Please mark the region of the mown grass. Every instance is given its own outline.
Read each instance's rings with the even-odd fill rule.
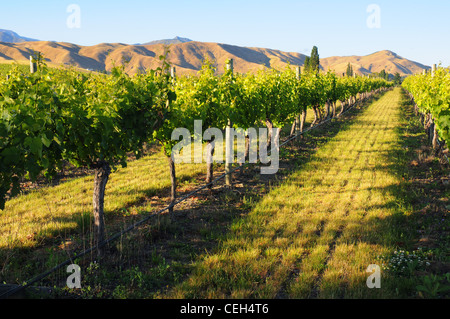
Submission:
[[[7,201],[5,209],[0,214],[0,260],[4,261],[0,266],[0,281],[12,282],[25,280],[44,270],[42,263],[35,259],[44,260],[46,254],[41,247],[59,246],[56,262],[68,257],[64,249],[72,251],[82,248],[89,248],[90,240],[89,235],[92,229],[92,213],[93,175],[73,179],[55,186],[43,187]],[[126,168],[121,168],[111,174],[106,188],[105,205],[105,216],[107,230],[109,234],[119,231],[125,222],[130,223],[159,208],[164,207],[169,203],[169,197],[170,177],[167,159],[159,152],[135,161],[130,162]],[[196,164],[179,164],[176,169],[180,192],[186,184],[192,184],[194,178],[205,171],[204,165]],[[26,270],[19,265],[28,265]]]
[[[84,177],[68,179],[55,186],[51,185],[25,191],[22,195],[8,200],[5,209],[0,212],[0,282],[21,283],[67,259],[70,253],[82,251],[92,246],[93,219],[92,215],[93,175],[88,173]],[[168,205],[170,201],[170,177],[167,158],[160,152],[129,162],[127,168],[119,168],[111,174],[106,188],[105,203],[105,219],[108,235],[117,233],[133,223]],[[203,179],[206,172],[206,164],[176,164],[177,191],[180,195],[204,184]],[[223,173],[223,164],[215,164],[215,176]],[[208,237],[208,228],[200,231]],[[98,258],[91,256],[91,261]]]
[[[419,289],[426,290],[421,295],[428,297],[445,274],[441,272],[438,278],[425,280],[431,272],[414,266],[406,277],[403,272],[382,269],[382,289],[367,289],[366,282],[368,275],[365,271],[369,263],[382,265],[400,249],[411,250],[417,248],[418,206],[417,197],[424,196],[424,192],[405,182],[412,176],[406,165],[413,158],[412,150],[423,142],[423,132],[403,114],[409,110],[398,89],[363,110],[355,119],[326,128],[324,135],[313,138],[320,146],[302,152],[285,153],[298,169],[279,185],[250,188],[242,195],[240,187],[234,191],[216,191],[206,197],[202,195],[185,208],[178,209],[172,220],[162,219],[140,229],[138,233],[126,235],[113,245],[114,255],[113,265],[77,261],[83,268],[83,289],[75,296],[87,298],[364,298],[416,297]],[[50,188],[45,188],[12,200],[20,207],[28,202],[29,208],[11,213],[11,219],[0,224],[10,237],[0,251],[3,269],[1,273],[9,282],[25,280],[67,258],[65,248],[86,234],[91,222],[92,177],[87,176]],[[134,162],[113,174],[107,188],[107,226],[119,227],[168,202],[169,178],[166,159],[159,153]],[[182,188],[191,189],[205,169],[204,165],[184,165],[176,165]],[[444,247],[449,246],[446,238],[438,238],[442,245],[439,260],[446,260]],[[47,283],[64,282],[67,275],[62,274]],[[426,225],[420,224],[424,231],[434,228],[433,221],[428,220]],[[60,213],[51,215],[51,209]],[[13,216],[20,216],[16,223]],[[259,175],[254,175],[256,184]],[[254,182],[244,179],[243,183]],[[427,174],[435,175],[437,170]]]
[[[413,208],[404,194],[403,179],[397,168],[398,154],[402,147],[397,128],[403,124],[400,110],[401,92],[397,87],[367,108],[350,127],[339,133],[316,152],[312,159],[280,186],[261,199],[246,217],[238,220],[232,225],[230,233],[224,238],[216,251],[205,255],[195,263],[193,274],[163,297],[178,298],[390,298],[415,296],[417,285],[421,282],[418,276],[403,277],[383,272],[381,289],[369,289],[365,283],[369,275],[366,270],[370,264],[381,264],[380,256],[389,256],[402,246],[411,247],[417,231],[409,225],[408,218],[413,212]]]

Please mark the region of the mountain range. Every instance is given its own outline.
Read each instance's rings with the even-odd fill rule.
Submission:
[[[165,47],[169,45],[168,61],[175,67],[177,74],[194,74],[198,72],[206,59],[211,61],[217,68],[218,73],[222,73],[227,59],[234,59],[234,70],[240,73],[255,72],[260,69],[269,68],[283,69],[287,64],[302,66],[307,55],[264,48],[244,47],[227,44],[195,41],[185,38],[177,37],[173,39],[153,41],[147,43],[134,45],[119,43],[103,43],[91,46],[83,46],[64,42],[38,41],[18,36],[15,32],[0,32],[0,63],[10,63],[14,61],[21,63],[27,63],[31,54],[36,51],[41,52],[49,64],[54,66],[63,65],[71,65],[84,69],[100,71],[109,71],[115,65],[124,63],[125,69],[129,74],[133,74],[141,70],[154,69],[161,65],[160,56],[164,54]],[[398,73],[403,76],[420,72],[431,67],[404,58],[391,51],[385,50],[365,56],[328,57],[320,59],[321,67],[324,71],[332,70],[338,74],[345,73],[350,62],[356,74],[368,74],[384,70],[388,73],[393,74]]]
[[[144,43],[141,45],[145,45],[162,44],[168,45],[175,44],[184,43],[194,41],[190,39],[177,36],[175,38],[171,39],[155,40],[150,42]]]
[[[17,34],[17,33],[10,30],[8,30],[0,29],[0,42],[15,43],[25,42],[30,41],[38,41],[38,40],[21,36]]]

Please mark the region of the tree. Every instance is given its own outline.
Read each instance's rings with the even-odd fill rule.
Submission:
[[[348,77],[352,77],[354,73],[353,70],[352,66],[349,62],[348,64],[346,74]]]
[[[320,67],[320,60],[318,52],[318,47],[314,46],[311,52],[311,56],[305,58],[304,67],[304,73],[308,73],[312,72],[315,73],[319,73]]]
[[[315,45],[312,50],[309,65],[309,70],[312,72],[318,73],[320,69],[320,60],[318,52],[318,49]]]
[[[387,80],[389,79],[389,75],[384,69],[379,73],[379,77],[381,77],[383,79]]]
[[[306,57],[305,59],[304,66],[304,73],[309,73],[310,67],[310,57]]]
[[[394,81],[393,79],[395,85],[401,85],[403,80],[402,79],[401,75],[397,72],[394,77]]]

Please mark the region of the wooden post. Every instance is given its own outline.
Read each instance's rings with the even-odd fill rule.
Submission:
[[[171,155],[167,157],[169,167],[171,182],[171,200],[170,205],[168,210],[170,218],[173,214],[174,210],[174,204],[176,200],[176,190],[177,186],[176,175],[176,170],[175,163]],[[173,65],[170,69],[170,75],[172,79],[173,83],[176,79],[175,67]],[[171,100],[167,99],[166,104],[166,108],[169,109],[170,105],[170,101]]]
[[[37,65],[35,61],[34,63],[33,56],[30,56],[30,73],[32,73],[32,74],[36,72],[37,70]]]
[[[226,69],[229,70],[231,70],[232,74],[234,71],[233,59],[229,59],[226,65]]]
[[[232,141],[233,135],[231,132],[232,124],[230,119],[228,119],[228,121],[226,133],[226,147],[227,151],[232,153],[234,159],[234,152],[233,148],[234,144]],[[227,152],[226,151],[225,171],[226,175],[225,178],[225,182],[227,187],[231,187],[232,185],[232,172],[231,174],[232,166],[232,161],[230,161],[228,157],[229,157]],[[226,69],[232,72],[233,72],[234,69],[233,64],[233,59],[229,59],[226,65]]]
[[[228,123],[226,131],[226,151],[225,158],[226,156],[225,163],[225,174],[226,172],[225,180],[227,188],[232,186],[232,165],[234,157],[234,152],[233,145],[234,147],[233,134],[232,135],[231,132],[232,124],[230,119],[228,119]]]
[[[429,113],[430,120],[430,124],[429,131],[430,141],[432,145],[433,149],[435,149],[435,151],[438,147],[438,137],[436,127],[433,116],[430,114]],[[433,63],[432,68],[432,76],[433,78],[436,74],[437,69],[437,65]]]
[[[297,135],[300,130],[301,114],[299,113],[295,121],[296,125],[296,130],[295,128]],[[301,79],[301,70],[300,66],[297,66],[296,71],[296,77],[299,82]]]
[[[297,66],[296,69],[296,74],[297,80],[300,80],[301,78],[301,70],[300,66]]]

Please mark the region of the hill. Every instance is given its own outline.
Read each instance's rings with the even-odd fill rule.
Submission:
[[[134,45],[129,45],[121,43],[104,43],[92,46],[83,46],[61,42],[37,41],[38,42],[0,43],[0,63],[16,61],[28,61],[30,55],[35,51],[41,52],[50,64],[62,65],[72,65],[85,69],[103,71],[109,71],[113,66],[124,63],[126,71],[131,74],[148,69],[154,69],[162,64],[158,57],[164,54],[165,43]],[[235,71],[240,73],[253,72],[265,68],[283,69],[287,64],[303,66],[306,56],[302,54],[262,48],[242,47],[226,44],[191,41],[184,42],[183,38],[175,38],[179,43],[171,44],[168,59],[177,69],[177,74],[196,74],[206,59],[214,63],[219,73],[223,73],[223,67],[227,59],[233,58],[235,62]],[[364,56],[336,57],[322,58],[320,63],[324,71],[332,70],[339,74],[346,72],[348,63],[353,64],[353,70],[359,74],[368,74],[372,72],[379,72],[384,69],[391,74],[399,73],[403,76],[416,73],[430,68],[419,63],[405,59],[390,51],[381,51],[370,55]]]
[[[186,38],[178,37],[178,36],[172,39],[169,39],[157,40],[141,44],[144,45],[163,44],[169,45],[172,44],[184,43],[193,41],[193,40]]]
[[[23,37],[14,32],[10,30],[8,30],[0,29],[0,42],[13,43],[17,43],[31,41],[38,41],[38,40],[25,37]]]
[[[325,69],[333,69],[337,74],[345,73],[349,62],[352,66],[354,71],[358,74],[368,74],[385,70],[387,73],[394,74],[398,72],[401,76],[409,75],[421,72],[425,69],[430,69],[430,67],[424,65],[404,58],[391,51],[384,50],[365,56],[335,57],[321,59],[321,66]]]

